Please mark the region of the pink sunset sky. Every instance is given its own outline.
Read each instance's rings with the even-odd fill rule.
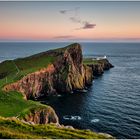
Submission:
[[[136,40],[140,41],[140,2],[0,2],[0,40],[3,41],[13,41],[11,40],[18,41],[72,41],[79,40],[83,41],[110,40],[130,40],[134,41]]]

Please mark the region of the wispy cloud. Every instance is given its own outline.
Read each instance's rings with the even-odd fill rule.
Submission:
[[[77,23],[81,23],[81,20],[75,17],[70,17],[69,19],[73,22]]]
[[[77,30],[84,29],[91,29],[95,28],[96,24],[90,23],[87,21],[83,21],[75,17],[70,17],[70,20],[75,23],[79,23],[83,25],[82,27],[78,28],[76,28],[76,30],[79,29]]]
[[[74,29],[76,30],[87,29],[91,29],[95,28],[96,24],[93,24],[86,21],[83,25],[82,27]]]
[[[60,10],[59,12],[62,14],[66,14],[67,10]]]
[[[62,39],[75,37],[71,35],[59,35],[61,36],[56,36],[53,38],[58,39]]]
[[[62,14],[66,14],[68,12],[75,12],[76,15],[77,13],[80,8],[81,7],[76,7],[72,9],[65,9],[58,11]]]
[[[76,7],[76,8],[69,10],[60,10],[59,12],[62,14],[66,14],[70,11],[74,11],[75,13],[75,15],[70,17],[69,18],[71,22],[77,23],[81,24],[81,27],[79,28],[74,29],[76,30],[87,29],[91,29],[95,28],[96,24],[92,23],[88,22],[90,21],[81,20],[78,16],[77,13],[78,15],[78,9],[79,11],[80,7]]]
[[[84,29],[90,29],[95,28],[96,24],[90,23],[86,21],[84,24],[85,25],[81,28]]]

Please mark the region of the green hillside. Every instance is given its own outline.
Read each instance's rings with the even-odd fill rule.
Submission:
[[[12,138],[21,139],[19,138],[25,139],[29,138],[31,139],[35,138],[36,139],[48,138],[55,139],[55,138],[60,139],[96,139],[100,138],[101,139],[112,138],[112,137],[108,135],[95,133],[88,130],[82,130],[66,128],[62,127],[58,127],[55,125],[49,125],[51,124],[43,125],[32,125],[25,123],[22,122],[18,120],[14,119],[7,119],[0,117],[0,138]]]

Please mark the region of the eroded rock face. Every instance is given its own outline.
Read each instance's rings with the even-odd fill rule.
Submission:
[[[56,69],[56,77],[54,77],[54,82],[55,86],[54,86],[57,92],[61,93],[70,92],[77,89],[84,89],[85,85],[85,68],[83,66],[82,59],[82,52],[81,48],[79,44],[75,44],[75,45],[65,50],[62,57],[54,64]]]
[[[107,59],[103,59],[98,61],[100,62],[96,64],[89,64],[88,66],[92,68],[93,74],[93,76],[99,76],[103,74],[104,72],[104,70],[108,70],[113,67],[114,67]]]
[[[52,78],[53,80],[53,75],[51,74],[53,74],[55,69],[52,63],[51,66],[50,64],[47,68],[41,69],[41,70],[27,75],[17,82],[7,85],[4,88],[4,90],[9,91],[9,90],[18,91],[22,93],[24,95],[25,99],[33,99],[38,97],[41,96],[41,92],[44,88],[45,89],[47,93],[51,94],[51,93],[55,92],[53,88],[53,83]],[[48,88],[46,87],[47,85],[48,87]]]
[[[95,65],[91,64],[89,65],[88,66],[92,68],[93,75],[96,76],[102,75],[104,72],[104,70],[101,64],[93,64]]]
[[[21,119],[24,120],[26,122],[32,123],[35,124],[45,124],[52,123],[59,124],[59,120],[55,112],[51,107],[48,107],[43,109],[38,109],[30,110],[32,111],[23,118]]]
[[[115,67],[106,59],[102,59],[104,60],[99,60],[99,64],[100,62],[103,69],[104,70],[108,70],[113,67]]]
[[[90,86],[92,84],[93,78],[93,71],[92,67],[91,67],[84,65],[84,69],[85,73],[84,74],[85,82],[85,86]]]

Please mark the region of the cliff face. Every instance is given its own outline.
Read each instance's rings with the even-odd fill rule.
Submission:
[[[57,49],[52,51],[47,51],[48,55],[52,55],[56,57],[56,61],[53,63],[47,66],[47,68],[43,68],[36,72],[29,74],[18,81],[14,83],[5,86],[4,89],[6,91],[14,90],[18,91],[22,93],[26,99],[33,99],[50,94],[65,93],[69,93],[77,89],[84,89],[86,85],[87,85],[91,84],[93,77],[91,68],[87,67],[88,66],[83,66],[82,59],[82,52],[81,48],[79,44],[72,44],[72,45],[61,49]]]
[[[54,71],[54,65],[52,65],[54,64],[50,65],[46,68],[42,69],[39,71],[29,74],[28,75],[24,77],[20,80],[16,82],[5,86],[4,89],[4,90],[8,91],[12,90],[14,91],[18,91],[22,93],[26,100],[27,99],[33,99],[38,97],[42,95],[41,92],[45,89],[47,93],[51,93],[53,92],[52,81],[53,75],[52,75]]]
[[[85,82],[85,86],[88,86],[92,84],[93,78],[93,71],[92,67],[86,66],[88,65],[83,65],[84,69],[84,74]]]
[[[14,83],[5,86],[4,89],[6,91],[14,90],[18,91],[22,93],[26,99],[33,99],[51,94],[64,93],[70,93],[74,91],[75,90],[81,90],[85,88],[85,86],[90,85],[92,84],[93,76],[102,74],[104,70],[108,69],[113,66],[106,59],[98,64],[96,65],[84,65],[83,63],[82,50],[80,45],[76,43],[71,45],[64,48],[54,50],[46,52],[45,52],[48,56],[52,56],[55,57],[55,61],[51,64],[50,64],[45,68],[43,68],[37,71],[38,72],[31,73],[27,75],[20,80]]]
[[[98,76],[103,74],[104,72],[104,70],[110,70],[108,69],[115,67],[106,59],[101,59],[103,60],[99,60],[97,64],[88,64],[87,66],[91,68],[92,68],[93,74],[93,76]]]
[[[52,123],[59,124],[59,120],[54,110],[50,107],[46,107],[42,108],[35,108],[30,110],[28,114],[27,112],[26,115],[21,117],[20,119],[26,122],[37,124],[45,124]]]
[[[75,44],[71,47],[68,47],[64,52],[60,59],[55,63],[54,64],[56,71],[56,75],[54,77],[54,88],[55,88],[57,92],[62,93],[68,92],[67,93],[74,91],[72,90],[80,89],[84,89],[86,84],[89,84],[89,79],[87,79],[87,77],[91,79],[93,78],[92,74],[90,73],[88,73],[88,69],[91,69],[83,66],[83,61],[82,52],[81,48],[79,44]]]

